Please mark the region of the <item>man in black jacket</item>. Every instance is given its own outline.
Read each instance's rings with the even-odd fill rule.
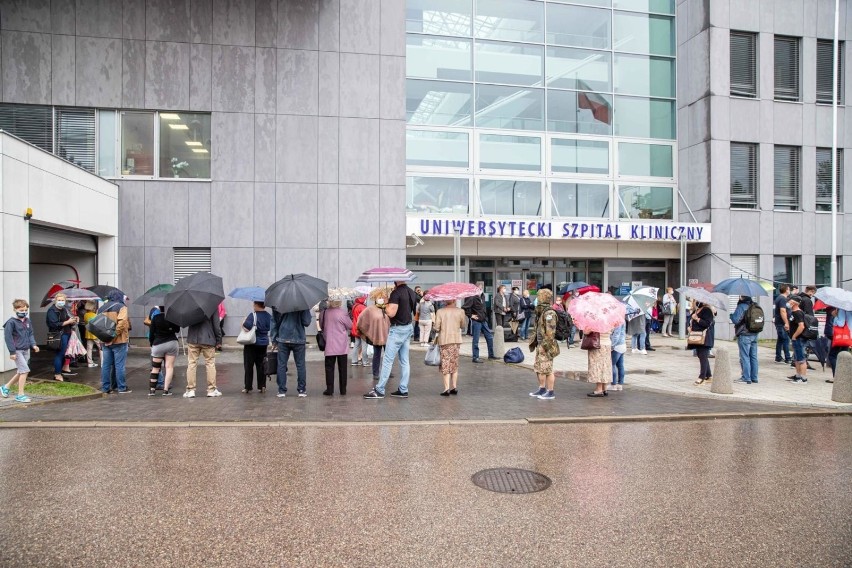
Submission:
[[[479,339],[480,333],[484,333],[488,352],[488,359],[495,359],[493,343],[493,333],[487,322],[487,316],[484,301],[484,293],[479,295],[467,298],[462,306],[466,314],[470,318],[472,334],[473,363],[483,363],[479,356]]]

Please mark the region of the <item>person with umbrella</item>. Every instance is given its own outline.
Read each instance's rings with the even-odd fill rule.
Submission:
[[[383,399],[385,395],[385,388],[389,379],[392,366],[395,358],[399,356],[401,375],[398,389],[390,394],[394,398],[408,398],[408,385],[410,377],[409,344],[413,334],[413,317],[418,300],[417,296],[405,281],[397,280],[388,300],[386,312],[390,319],[390,330],[384,352],[379,382],[372,390],[364,395],[364,399]]]
[[[536,320],[534,332],[535,336],[530,345],[530,349],[535,352],[534,370],[537,376],[539,386],[538,390],[529,393],[529,396],[544,400],[551,400],[555,399],[554,389],[555,385],[555,375],[553,369],[553,360],[560,352],[556,337],[557,314],[552,306],[553,292],[548,289],[542,288],[537,295],[538,304],[535,310]]]
[[[173,379],[175,361],[179,351],[179,344],[177,335],[180,331],[180,327],[166,319],[163,306],[159,306],[156,312],[150,317],[149,334],[151,349],[151,359],[152,363],[149,381],[149,396],[154,396],[158,387],[163,389],[163,396],[172,396],[171,387]],[[165,373],[160,372],[165,362]],[[162,376],[162,386],[160,382]]]
[[[260,393],[265,393],[266,387],[266,377],[263,367],[270,341],[269,334],[272,327],[272,316],[266,311],[264,302],[260,300],[254,300],[252,313],[247,315],[242,324],[242,329],[248,332],[254,327],[255,333],[255,343],[243,345],[244,383],[243,393],[248,393],[253,390],[254,374],[257,373],[257,385]]]
[[[735,335],[737,339],[742,376],[738,381],[747,384],[758,383],[758,332],[752,331],[749,327],[749,310],[759,309],[750,296],[741,295],[734,313],[729,316],[731,321],[735,326]],[[764,317],[761,309],[760,318]]]
[[[77,318],[72,316],[66,306],[67,302],[66,293],[60,292],[55,294],[53,303],[46,312],[46,321],[49,334],[60,334],[58,348],[54,356],[54,379],[61,382],[64,380],[63,375],[73,375],[70,366],[70,358],[66,354],[69,340],[74,327],[78,322]]]
[[[306,368],[305,364],[306,348],[306,328],[312,323],[312,317],[310,309],[305,309],[289,311],[283,313],[274,308],[272,315],[272,325],[270,333],[270,340],[277,352],[277,373],[276,377],[278,389],[277,398],[285,398],[287,390],[287,363],[292,352],[297,372],[297,393],[300,398],[306,397]]]
[[[112,389],[112,376],[114,372],[117,389],[120,394],[131,393],[125,381],[130,325],[127,308],[124,302],[124,294],[118,290],[109,292],[106,303],[97,311],[115,322],[116,326],[114,339],[110,342],[103,342],[101,376],[101,385],[103,393],[110,393]]]
[[[440,394],[444,396],[457,395],[458,365],[460,345],[462,341],[461,330],[467,327],[467,318],[464,311],[456,306],[456,300],[471,296],[477,296],[481,293],[478,287],[472,284],[453,282],[437,286],[430,290],[426,297],[434,302],[438,309],[435,315],[433,328],[436,333],[435,344],[439,346],[440,356],[440,371],[443,377],[444,389]]]
[[[701,302],[696,302],[694,311],[691,316],[690,327],[691,331],[704,331],[705,333],[703,345],[693,345],[697,356],[699,360],[700,368],[698,380],[695,381],[694,385],[701,385],[712,380],[712,373],[709,362],[710,349],[714,346],[714,337],[715,317],[711,307]]]
[[[385,288],[381,288],[371,295],[374,303],[363,310],[357,320],[358,332],[362,340],[373,347],[372,370],[372,377],[374,381],[379,381],[383,356],[383,350],[388,338],[390,326],[390,320],[386,312],[387,303],[389,295]]]
[[[223,337],[219,323],[218,311],[198,322],[190,325],[187,331],[188,364],[187,369],[187,386],[183,398],[195,398],[197,369],[199,357],[203,357],[205,362],[207,385],[207,397],[219,397],[223,395],[216,386],[216,366],[215,362],[216,350],[220,345]],[[168,311],[166,316],[168,320]]]

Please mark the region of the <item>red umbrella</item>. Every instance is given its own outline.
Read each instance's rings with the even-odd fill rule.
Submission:
[[[80,284],[80,280],[66,280],[53,284],[45,295],[41,303],[41,307],[47,306],[52,300],[53,296],[60,291],[75,288]]]
[[[814,310],[824,310],[828,308],[828,305],[827,305],[823,302],[821,300],[817,299],[813,307]]]
[[[482,291],[475,284],[456,282],[452,282],[444,284],[438,285],[431,288],[423,298],[434,301],[453,301],[469,297],[481,295]]]

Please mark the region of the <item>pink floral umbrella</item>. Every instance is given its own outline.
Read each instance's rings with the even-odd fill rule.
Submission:
[[[483,292],[475,284],[456,282],[451,282],[432,287],[424,297],[428,300],[437,301],[451,301],[479,295]]]
[[[624,323],[626,312],[625,305],[612,295],[608,294],[589,292],[572,300],[569,305],[568,312],[572,317],[577,328],[586,331],[593,331],[603,333],[608,332]]]

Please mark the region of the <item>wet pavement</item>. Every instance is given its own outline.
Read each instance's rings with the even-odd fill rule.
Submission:
[[[0,497],[0,564],[8,568],[151,566],[174,567],[333,566],[451,566],[596,567],[701,566],[848,567],[852,552],[852,493],[848,490],[852,460],[852,417],[614,424],[415,426],[408,425],[253,428],[0,429],[0,476],[5,482]],[[469,481],[473,472],[492,467],[524,467],[548,475],[554,483],[544,492],[527,495],[503,495],[479,489]]]
[[[540,401],[527,394],[538,387],[533,371],[496,362],[477,365],[464,356],[461,361],[458,397],[441,397],[442,383],[438,370],[422,364],[423,351],[412,351],[412,375],[409,399],[363,400],[361,396],[375,385],[369,368],[348,366],[350,376],[347,396],[326,397],[321,394],[325,387],[322,353],[309,350],[308,372],[308,398],[295,398],[294,366],[291,361],[287,399],[277,399],[274,380],[266,393],[240,393],[243,386],[242,351],[228,350],[217,356],[217,383],[224,396],[212,399],[203,396],[203,388],[196,392],[201,396],[190,400],[181,398],[185,385],[185,357],[179,357],[176,369],[176,395],[148,397],[149,360],[145,348],[133,348],[128,361],[128,384],[134,392],[92,400],[21,408],[0,408],[0,421],[147,421],[170,422],[207,421],[357,421],[513,420],[575,417],[620,417],[658,415],[683,415],[804,411],[809,409],[733,400],[693,398],[670,393],[635,389],[628,383],[623,392],[612,392],[607,398],[589,398],[585,395],[593,389],[588,383],[575,380],[573,372],[558,372],[555,401]],[[79,368],[72,380],[100,387],[100,369]],[[52,374],[48,359],[41,358],[33,362],[34,375],[44,377]],[[204,370],[199,367],[198,384],[205,385]],[[390,379],[388,393],[396,388],[398,379]],[[684,375],[691,377],[693,369],[683,370]]]

